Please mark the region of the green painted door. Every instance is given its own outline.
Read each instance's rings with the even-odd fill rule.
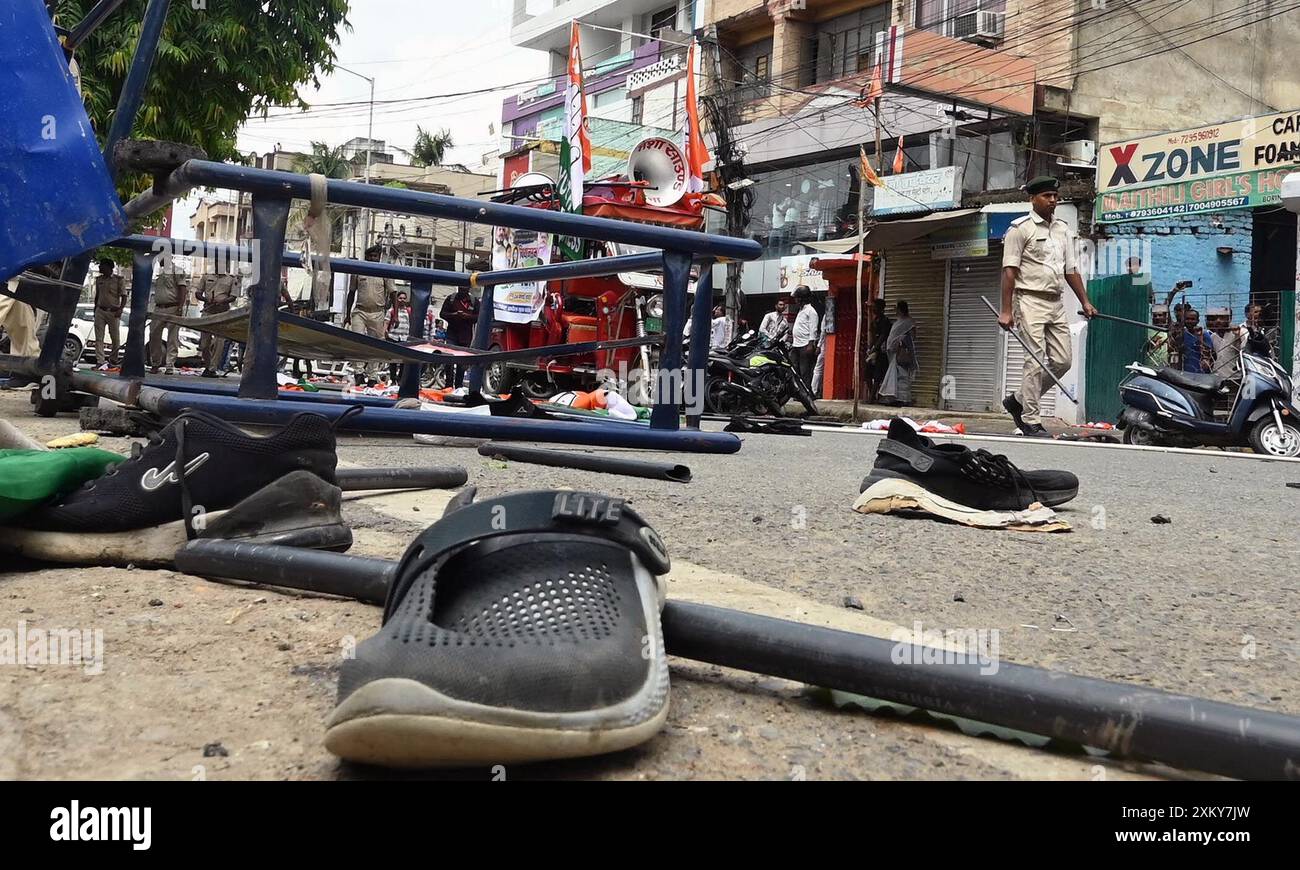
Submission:
[[[1085,407],[1087,422],[1116,422],[1122,409],[1117,385],[1126,374],[1125,366],[1141,359],[1141,353],[1150,332],[1133,325],[1098,319],[1088,323],[1085,371]],[[1133,276],[1124,275],[1095,279],[1088,283],[1089,298],[1100,313],[1146,322],[1150,321],[1149,288],[1147,284],[1134,285]]]

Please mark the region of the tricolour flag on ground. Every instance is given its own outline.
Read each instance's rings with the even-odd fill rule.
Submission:
[[[567,74],[563,138],[560,144],[560,163],[557,190],[563,211],[581,214],[585,176],[591,169],[591,147],[588,134],[587,113],[579,40],[578,22],[571,23],[570,47]],[[567,237],[557,240],[564,255],[572,259],[581,258],[581,240]]]
[[[693,40],[688,53],[686,93],[685,95],[686,123],[683,133],[683,153],[686,159],[687,169],[687,192],[697,193],[704,190],[703,174],[705,165],[711,158],[701,132],[698,115],[697,94],[697,64],[696,45]]]

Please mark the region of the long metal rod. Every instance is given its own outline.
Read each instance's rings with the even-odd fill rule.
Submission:
[[[135,52],[116,107],[104,146],[104,156],[111,177],[117,179],[117,170],[113,156],[115,146],[130,136],[147,88],[150,70],[155,57],[169,7],[170,0],[149,0]]]
[[[663,254],[664,293],[663,344],[660,357],[660,368],[656,374],[650,422],[655,429],[676,430],[680,424],[679,410],[683,395],[682,338],[685,321],[685,307],[691,259],[687,254],[666,250]],[[703,370],[691,370],[692,375],[699,372]]]
[[[359,207],[502,226],[707,255],[722,258],[750,260],[760,257],[762,249],[758,242],[752,240],[501,203],[487,203],[466,198],[336,180],[327,181],[327,201],[332,204]],[[149,214],[196,186],[209,186],[304,199],[311,199],[311,184],[307,175],[192,159],[173,171],[159,194],[146,193],[126,205],[126,214],[132,218]]]
[[[1093,319],[1103,319],[1138,326],[1152,331],[1161,332],[1167,332],[1167,327],[1162,327],[1151,323],[1105,314],[1098,312],[1093,315]],[[1084,314],[1083,310],[1079,310],[1079,314]]]
[[[657,253],[644,253],[573,261],[516,269],[477,273],[425,268],[346,258],[330,258],[329,267],[332,272],[415,281],[422,280],[445,286],[487,286],[545,280],[597,277],[627,272],[657,271],[662,265],[662,256]],[[117,240],[107,245],[139,252],[167,252],[170,256],[226,257],[250,263],[254,249],[243,245],[132,235]],[[307,268],[301,253],[285,250],[282,256],[283,265],[299,268]],[[317,257],[318,265],[324,267],[324,259]]]
[[[260,240],[258,261],[255,265],[259,282],[250,290],[248,336],[242,363],[239,396],[243,398],[272,399],[278,395],[278,311],[283,247],[291,201],[286,197],[259,196],[253,197],[252,204],[254,237]]]
[[[417,341],[425,339],[425,326],[430,305],[432,286],[428,280],[416,280],[411,283],[411,291],[410,340]],[[419,395],[423,365],[416,363],[404,363],[402,366],[399,393],[399,398],[415,398]]]
[[[1007,330],[1024,349],[1027,353],[1051,379],[1063,394],[1075,404],[1079,404],[1078,400],[1073,394],[1056,376],[1033,348],[1018,332],[1014,327]],[[983,302],[996,317],[1000,316],[998,311],[986,297],[980,296]]]
[[[71,31],[65,42],[65,48],[70,51],[74,51],[107,18],[123,4],[126,0],[101,0],[98,4],[89,11],[84,16]]]
[[[998,725],[1106,750],[1114,756],[1166,763],[1176,767],[1247,779],[1300,778],[1300,717],[1007,662],[973,652],[964,653],[837,630],[701,604],[669,600],[662,611],[666,652],[674,656],[793,680]],[[177,553],[176,567],[188,573],[337,594],[376,604],[383,602],[397,562],[272,545],[200,539]]]
[[[704,381],[707,377],[706,369],[708,362],[710,335],[710,314],[713,302],[712,263],[705,263],[700,266],[700,276],[697,282],[691,317],[691,332],[689,343],[687,368],[691,372],[706,373],[699,380]],[[686,413],[686,426],[696,429],[700,429],[700,413],[703,409],[704,383],[692,384],[685,391]]]
[[[125,340],[125,348],[122,360],[121,373],[124,377],[143,377],[145,373],[146,359],[145,335],[149,301],[153,278],[153,264],[154,258],[152,254],[138,253],[133,257],[132,285],[130,298],[131,310]]]

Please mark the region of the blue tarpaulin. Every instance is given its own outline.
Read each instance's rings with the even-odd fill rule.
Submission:
[[[0,150],[0,283],[33,265],[60,260],[120,237],[127,221],[72,76],[42,0],[3,0],[0,4]]]

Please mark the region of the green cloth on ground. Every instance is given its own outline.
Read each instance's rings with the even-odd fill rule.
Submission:
[[[110,466],[123,461],[126,457],[110,451],[92,447],[81,447],[56,450],[0,449],[0,521],[8,520],[21,515],[62,494],[69,492],[87,481],[100,477]]]

